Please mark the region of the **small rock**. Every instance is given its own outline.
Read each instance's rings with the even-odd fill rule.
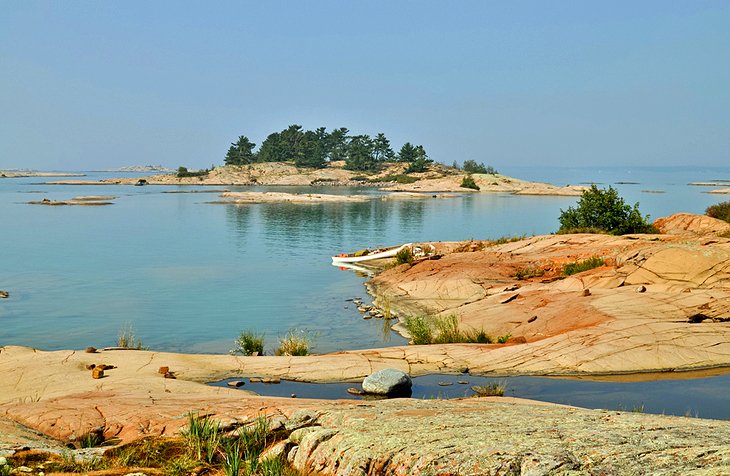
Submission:
[[[373,316],[369,314],[365,314],[361,317],[363,317],[363,319],[368,320],[373,318]]]
[[[519,293],[515,293],[501,300],[500,301],[501,304],[505,304],[510,302],[520,297],[520,294]]]
[[[354,395],[363,395],[364,393],[364,391],[360,389],[353,387],[346,389],[347,393]]]
[[[250,377],[249,379],[249,383],[261,383],[262,381],[262,379],[257,377]]]
[[[640,285],[640,286],[636,288],[636,292],[639,293],[644,293],[646,291],[646,287],[644,285]]]
[[[169,371],[164,374],[164,378],[169,379],[176,379],[176,377],[173,372],[169,372]]]
[[[170,370],[168,366],[163,366],[159,368],[158,372],[163,375],[169,372]]]
[[[291,396],[291,398],[295,398],[298,396],[296,394],[292,393]]]
[[[583,292],[583,296],[590,296],[591,294],[591,293],[590,289],[584,289]]]
[[[686,288],[681,292],[686,293],[690,293],[692,292],[691,288]]]
[[[92,364],[94,363],[87,365],[86,368],[88,370],[93,370],[96,366],[96,364]]]
[[[357,309],[360,313],[365,313],[367,310],[368,309],[364,309],[366,308],[362,306],[358,306]]]
[[[523,344],[527,343],[525,336],[513,336],[515,337],[510,337],[506,342],[506,343],[511,344]]]
[[[537,320],[538,317],[536,316],[531,316],[533,317],[529,318],[527,322],[530,323],[531,323]]]
[[[104,370],[98,367],[94,367],[92,370],[92,378],[96,379],[100,379],[104,377]]]
[[[97,349],[94,347],[88,347],[85,349],[85,353],[97,353]]]
[[[459,384],[465,385],[469,384],[469,381],[465,380],[460,380],[456,382]]]
[[[229,387],[233,387],[237,388],[242,386],[246,383],[242,381],[230,381],[226,383]]]
[[[453,382],[441,381],[443,382],[437,382],[438,386],[449,386],[453,385]]]
[[[9,298],[9,293],[8,291],[0,290],[0,298],[6,299]]]
[[[277,377],[265,377],[261,379],[262,383],[267,384],[279,384],[281,380]]]
[[[365,378],[362,384],[362,387],[365,393],[379,395],[410,395],[412,386],[412,380],[408,374],[400,370],[391,368],[387,368],[374,373]]]

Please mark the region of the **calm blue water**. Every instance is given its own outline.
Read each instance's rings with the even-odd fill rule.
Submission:
[[[306,329],[316,334],[316,352],[403,344],[403,339],[383,328],[381,320],[364,321],[346,299],[365,295],[362,277],[330,266],[330,255],[355,249],[413,241],[487,239],[507,235],[540,234],[555,231],[560,210],[574,204],[577,198],[523,197],[500,194],[469,194],[459,198],[416,201],[373,201],[369,203],[300,205],[266,204],[240,206],[203,203],[217,198],[217,194],[163,193],[182,189],[174,186],[123,187],[119,186],[55,186],[41,184],[46,178],[0,179],[0,289],[9,290],[12,298],[0,301],[0,344],[20,344],[45,349],[114,346],[119,329],[131,323],[144,344],[157,350],[226,353],[241,329],[264,331],[269,349],[290,328]],[[563,183],[633,181],[639,185],[615,185],[629,203],[640,202],[642,211],[656,217],[679,211],[700,213],[724,197],[702,194],[707,188],[686,186],[687,182],[730,178],[730,169],[580,169],[518,168],[500,171],[521,178]],[[117,195],[114,205],[103,207],[52,207],[28,205],[29,200],[72,198],[81,195]],[[354,193],[352,189],[317,188],[317,192]],[[666,191],[663,195],[641,192],[648,189]],[[123,175],[92,173],[89,178]],[[288,191],[313,189],[275,188]]]

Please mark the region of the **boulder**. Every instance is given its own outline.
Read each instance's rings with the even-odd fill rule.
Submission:
[[[387,368],[374,373],[365,378],[362,384],[363,391],[369,394],[395,396],[411,396],[412,381],[408,374],[398,369]]]

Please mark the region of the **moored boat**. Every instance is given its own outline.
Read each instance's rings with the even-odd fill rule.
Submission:
[[[342,254],[332,257],[333,264],[348,263],[356,263],[395,257],[400,251],[406,248],[410,249],[414,256],[418,258],[428,256],[434,252],[435,248],[432,244],[419,244],[407,243],[402,245],[388,248],[380,248],[372,250],[365,249],[351,254]]]

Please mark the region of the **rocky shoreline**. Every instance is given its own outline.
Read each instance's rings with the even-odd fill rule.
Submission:
[[[317,382],[359,382],[379,369],[395,368],[414,376],[432,373],[460,373],[516,375],[594,375],[691,370],[711,368],[730,369],[730,239],[719,237],[730,225],[707,217],[679,214],[655,222],[662,235],[549,235],[502,243],[474,242],[436,244],[441,258],[397,266],[380,273],[369,284],[376,301],[404,315],[419,312],[431,315],[457,314],[463,328],[481,328],[493,335],[512,334],[505,343],[414,345],[300,357],[197,355],[117,349],[99,351],[46,351],[10,346],[0,347],[0,373],[6,383],[0,387],[0,451],[12,452],[18,445],[48,445],[48,437],[65,444],[93,430],[126,443],[150,436],[175,436],[185,424],[187,412],[205,412],[229,427],[265,414],[275,423],[296,428],[283,445],[289,460],[299,471],[333,475],[376,474],[642,474],[649,470],[657,474],[725,474],[730,472],[730,422],[576,408],[508,398],[487,397],[445,401],[402,399],[375,401],[314,400],[255,396],[236,389],[204,385],[225,378],[255,376]],[[602,257],[602,265],[568,277],[562,274],[564,265],[592,257]],[[108,368],[99,379],[91,376],[91,364]]]

